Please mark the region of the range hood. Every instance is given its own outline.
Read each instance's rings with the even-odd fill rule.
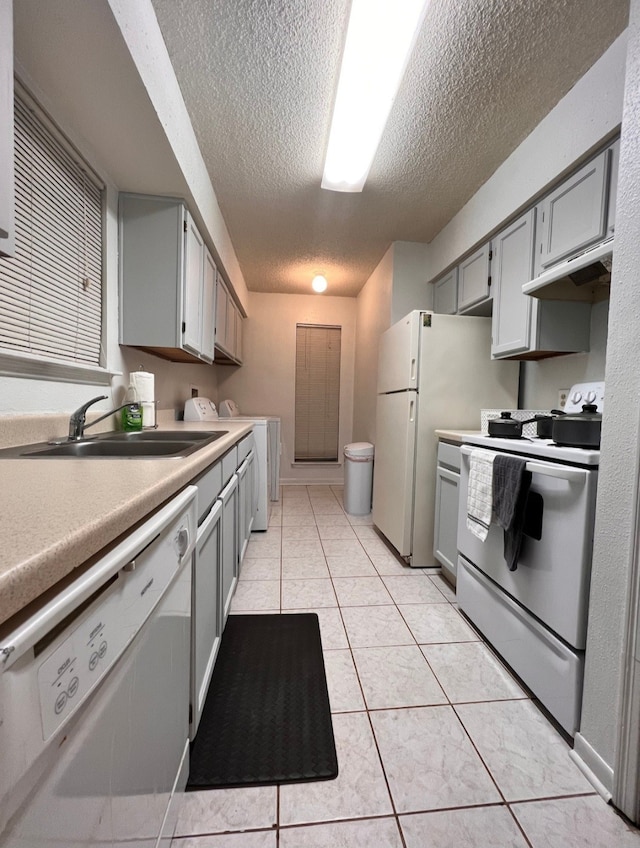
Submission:
[[[569,301],[598,302],[609,297],[614,239],[611,238],[573,258],[560,263],[545,271],[522,287],[523,293],[542,299]]]

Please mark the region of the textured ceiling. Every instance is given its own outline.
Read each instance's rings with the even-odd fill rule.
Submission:
[[[629,0],[432,0],[365,188],[361,194],[330,193],[319,188],[331,111],[350,3],[344,0],[152,0],[199,143],[249,290],[308,293],[310,278],[319,271],[329,278],[329,294],[356,295],[393,240],[430,241],[626,27]]]

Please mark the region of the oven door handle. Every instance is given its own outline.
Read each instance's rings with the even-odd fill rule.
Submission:
[[[526,464],[526,470],[530,472],[561,479],[571,482],[585,482],[588,471],[585,469],[574,469],[559,465],[544,464],[528,461]],[[461,452],[465,455],[470,457],[474,448],[469,445],[462,445]]]
[[[539,464],[534,462],[526,462],[526,470],[532,473],[540,474],[545,476],[557,478],[565,480],[569,482],[584,482],[586,473],[584,470],[573,469],[562,466],[555,467],[546,465]]]

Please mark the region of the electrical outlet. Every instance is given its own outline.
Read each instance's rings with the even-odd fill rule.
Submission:
[[[568,388],[564,389],[558,389],[558,409],[564,409],[568,398],[569,389]]]
[[[191,398],[195,398],[199,396],[199,392],[198,387],[194,386],[195,385],[190,385]]]

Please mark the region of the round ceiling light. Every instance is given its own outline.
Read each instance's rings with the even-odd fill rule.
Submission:
[[[324,292],[327,288],[327,281],[325,277],[321,275],[316,275],[312,281],[312,287],[315,292],[320,293]]]

